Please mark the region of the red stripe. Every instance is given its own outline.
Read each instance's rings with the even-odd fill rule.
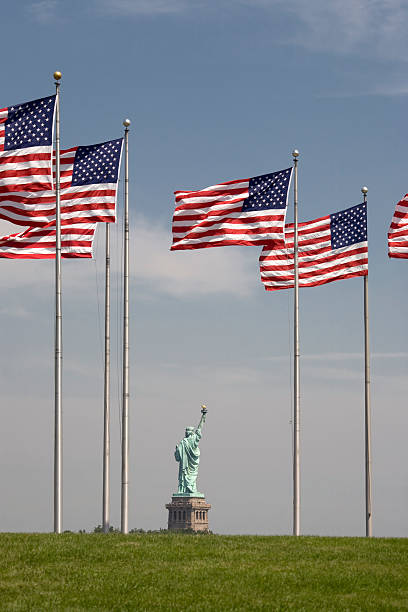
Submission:
[[[116,189],[97,189],[93,187],[92,189],[82,191],[78,192],[74,192],[69,194],[61,194],[61,200],[67,200],[83,198],[111,196],[114,197],[116,194]]]
[[[407,218],[407,222],[401,222],[395,223],[397,222],[392,221],[390,225],[390,230],[398,230],[408,226],[408,216]]]
[[[43,191],[48,191],[52,188],[51,184],[43,183],[27,183],[23,184],[5,185],[0,186],[0,193],[8,193],[9,191],[13,192],[24,191],[36,192]],[[2,198],[0,194],[0,201],[2,201]]]
[[[398,248],[407,248],[408,250],[408,246],[407,241],[391,241],[390,239],[389,243],[389,247]]]
[[[93,215],[76,217],[74,216],[69,218],[67,221],[72,224],[85,223],[92,223],[99,222],[97,223],[109,222],[107,223],[115,222],[116,218],[114,214],[112,215],[104,215],[98,214],[97,216]]]
[[[224,190],[204,191],[191,192],[187,194],[176,196],[175,201],[176,203],[183,200],[195,198],[213,198],[215,199],[207,204],[212,204],[221,203],[220,200],[222,197],[230,195],[238,196],[242,194],[248,194],[248,185],[244,188],[240,188]],[[185,204],[178,206],[176,206],[176,210],[185,206],[191,206],[191,204]],[[245,198],[249,196],[245,195]]]
[[[23,216],[30,220],[36,217],[50,216],[55,215],[55,208],[44,210],[46,209],[38,210],[27,210],[27,209],[10,206],[0,206],[0,212],[5,214],[5,211],[16,214],[16,215]],[[27,223],[24,224],[27,225]]]
[[[91,228],[72,228],[73,223],[69,220],[70,226],[66,227],[62,226],[61,229],[61,235],[66,235],[79,234],[85,236],[93,236],[95,230]],[[55,243],[56,230],[47,228],[42,226],[34,231],[30,228],[27,232],[26,237],[29,238],[31,233],[34,240],[35,239],[47,236],[54,237],[54,245]],[[1,241],[2,239],[0,237],[0,246],[3,246]],[[20,236],[22,234],[17,234]]]
[[[21,239],[12,239],[8,240],[3,243],[0,243],[0,248],[10,248],[29,249],[27,250],[36,249],[47,249],[45,248],[56,249],[56,242],[55,238],[48,241],[42,241],[40,244],[34,235],[31,237],[24,237],[24,243],[22,243]],[[74,241],[70,240],[61,241],[62,248],[81,247],[90,247],[92,240],[76,240]]]
[[[100,214],[96,216],[92,215],[76,217],[74,216],[66,220],[62,220],[61,223],[73,224],[80,223],[93,223],[97,222],[104,223],[104,222],[109,223],[115,222],[116,218],[115,214],[107,215]],[[13,218],[11,214],[7,215],[0,206],[0,218],[11,222],[20,226],[27,226],[28,222],[32,228],[42,227],[49,222],[49,218],[51,215],[48,216],[47,221],[39,221],[32,217],[25,216],[27,217],[21,220]]]
[[[173,222],[186,221],[190,221],[194,222],[191,225],[197,224],[203,219],[209,218],[217,216],[222,217],[224,220],[225,215],[229,215],[236,212],[241,213],[242,209],[242,203],[240,202],[237,206],[231,205],[231,207],[221,210],[211,210],[205,211],[201,214],[195,214],[187,215],[189,214],[178,215],[173,217]]]
[[[62,253],[62,257],[65,258],[92,258],[92,253]]]
[[[64,235],[68,235],[77,234],[85,236],[93,236],[95,232],[95,230],[91,228],[72,228],[72,221],[68,221],[71,223],[71,227],[66,227],[62,226],[61,229],[61,234]]]
[[[393,240],[393,239],[405,236],[408,236],[408,225],[406,226],[401,228],[397,231],[388,233],[388,238],[389,240]]]
[[[19,169],[15,169],[0,171],[0,180],[11,177],[15,178],[20,177],[28,177],[40,175],[44,175],[48,174],[47,169],[45,168],[35,168],[31,167],[29,168]]]
[[[394,215],[394,219],[396,216],[399,220],[400,219],[408,218],[408,210],[402,211],[395,210]]]
[[[87,211],[110,210],[115,211],[115,202],[112,203],[75,204],[61,206],[61,213],[75,212],[84,210]],[[3,205],[0,209],[19,215],[23,215],[29,218],[33,218],[41,216],[51,216],[55,215],[55,208],[39,208],[35,210],[29,210],[19,207]],[[33,199],[25,198],[19,201],[23,203],[34,204]],[[55,196],[47,199],[42,204],[55,202]]]
[[[4,252],[0,252],[0,258],[19,259],[55,259],[55,254],[37,254],[31,253],[15,254]],[[92,253],[61,253],[62,258],[92,258]]]
[[[241,196],[238,196],[224,201],[216,200],[218,201],[213,200],[208,202],[198,203],[188,203],[181,205],[177,206],[174,212],[174,218],[177,218],[179,212],[185,210],[198,210],[202,209],[205,213],[206,212],[218,206],[222,206],[225,208],[218,208],[219,214],[221,214],[225,211],[228,211],[228,206],[232,206],[237,203],[242,203],[246,199]]]
[[[69,205],[65,206],[61,206],[61,213],[67,213],[83,211],[96,211],[100,210],[101,211],[110,210],[115,211],[115,202],[107,204],[107,203],[83,204]]]
[[[60,170],[60,179],[67,176],[72,177],[72,169],[68,170]],[[55,181],[56,177],[56,173],[54,172],[53,172],[53,178]]]
[[[210,237],[210,236],[215,237],[222,236],[228,234],[234,234],[241,235],[243,234],[249,236],[261,234],[262,235],[270,235],[272,231],[277,232],[279,231],[279,227],[270,227],[268,228],[246,228],[244,229],[240,228],[236,229],[224,228],[225,229],[220,228],[215,231],[210,230],[205,232],[196,233],[192,231],[181,238],[174,238],[174,243],[177,244],[178,242],[193,239],[195,239],[199,241],[203,241],[203,238]],[[262,243],[263,245],[265,242],[265,238],[264,236]],[[283,238],[282,240],[282,245],[284,245]]]
[[[213,187],[220,186],[224,186],[231,185],[244,182],[248,182],[252,179],[248,178],[244,178],[246,179],[238,179],[230,181],[228,181],[214,185]],[[204,191],[202,190],[198,190],[194,191],[190,190],[178,190],[174,191],[174,195],[181,193],[187,193],[185,194],[194,193],[198,193]]]
[[[170,249],[171,251],[176,250],[189,250],[201,248],[223,246],[235,246],[233,245],[251,246],[256,245],[263,246],[265,242],[265,239],[253,239],[249,240],[241,239],[237,240],[236,239],[232,240],[222,240],[214,242],[213,241],[201,242],[194,244],[173,244]],[[277,248],[283,248],[283,241],[276,240]]]
[[[55,203],[55,193],[53,189],[48,189],[46,193],[50,193],[53,194],[47,197],[40,195],[34,198],[29,196],[10,195],[4,197],[0,196],[0,201],[14,202],[17,204],[33,204],[38,201],[41,205]],[[16,210],[23,210],[20,208],[16,208]],[[3,208],[7,207],[3,204]]]
[[[19,155],[15,155],[11,150],[9,153],[4,155],[0,157],[0,164],[11,163],[23,163],[39,161],[50,161],[50,165],[51,167],[50,155],[47,153],[25,154]]]

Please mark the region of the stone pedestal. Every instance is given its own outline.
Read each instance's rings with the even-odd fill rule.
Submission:
[[[181,530],[208,531],[208,512],[211,507],[206,501],[202,494],[196,494],[199,496],[190,495],[174,494],[171,503],[165,505],[169,512],[168,519],[168,530]]]

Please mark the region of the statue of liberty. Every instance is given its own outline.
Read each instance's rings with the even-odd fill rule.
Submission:
[[[200,456],[200,450],[198,445],[201,437],[201,430],[207,414],[207,408],[203,405],[201,409],[202,416],[197,427],[187,427],[185,431],[185,436],[176,447],[175,452],[175,460],[179,463],[178,484],[178,496],[191,496],[204,497],[202,493],[198,493],[196,483],[198,472]]]

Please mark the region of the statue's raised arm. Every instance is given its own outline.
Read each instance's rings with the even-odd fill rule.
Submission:
[[[200,431],[201,434],[201,432],[202,426],[206,419],[206,415],[208,411],[207,407],[204,405],[202,405],[201,408],[201,413],[202,415],[199,423],[196,429],[196,431]]]

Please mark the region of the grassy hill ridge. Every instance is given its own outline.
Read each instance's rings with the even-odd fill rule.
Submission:
[[[96,610],[100,611],[141,610],[355,610],[408,610],[408,539],[386,539],[260,536],[228,536],[161,533],[124,535],[118,534],[67,534],[59,536],[52,534],[0,534],[0,610]]]

